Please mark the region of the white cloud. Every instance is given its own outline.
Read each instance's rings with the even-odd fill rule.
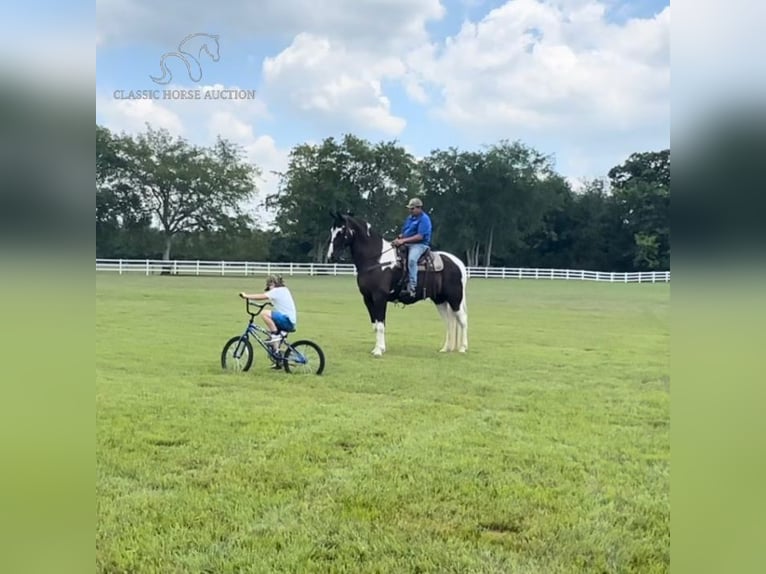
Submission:
[[[116,132],[136,133],[144,130],[147,122],[155,128],[162,128],[179,135],[183,133],[183,124],[179,115],[166,107],[159,104],[152,100],[122,100],[105,97],[101,98],[97,97],[97,114],[103,118],[103,125]]]
[[[104,46],[121,42],[142,40],[167,43],[170,39],[181,38],[193,29],[219,33],[223,42],[246,38],[289,40],[289,44],[283,51],[264,61],[265,95],[271,103],[284,107],[291,116],[298,115],[301,120],[318,124],[324,130],[369,130],[370,135],[399,135],[407,125],[405,119],[391,109],[391,104],[384,92],[384,81],[406,79],[408,92],[423,103],[427,95],[416,82],[407,79],[402,56],[428,40],[426,22],[442,18],[446,11],[439,0],[389,0],[371,3],[348,0],[321,3],[310,0],[286,0],[253,4],[241,1],[228,2],[225,9],[211,3],[204,3],[191,9],[179,0],[158,3],[147,0],[97,0],[98,30]],[[208,29],[211,22],[216,22],[216,30]]]
[[[193,31],[226,32],[226,38],[232,40],[244,38],[271,39],[281,40],[305,33],[343,40],[349,46],[376,46],[383,50],[399,50],[404,46],[409,46],[413,37],[426,39],[425,23],[428,19],[440,19],[445,12],[440,0],[388,0],[381,2],[361,2],[357,0],[334,0],[330,2],[318,2],[314,0],[286,0],[259,2],[231,0],[222,5],[214,2],[189,3],[181,0],[165,0],[161,3],[150,0],[96,0],[98,30],[107,44],[142,41],[163,42],[183,37]],[[212,22],[217,30],[210,30]]]
[[[318,134],[350,130],[371,138],[395,136],[407,140],[407,110],[392,106],[388,85],[398,82],[412,101],[426,107],[433,118],[456,129],[462,139],[444,145],[488,144],[500,138],[522,139],[546,153],[566,156],[563,173],[589,177],[602,174],[606,163],[620,161],[631,151],[668,146],[670,103],[670,7],[653,18],[634,19],[618,24],[608,22],[606,9],[614,4],[611,0],[510,0],[476,22],[466,21],[454,37],[430,40],[425,25],[445,16],[441,0],[392,0],[370,3],[348,0],[320,4],[311,0],[286,0],[254,4],[236,0],[223,7],[208,2],[190,8],[179,0],[158,3],[147,0],[97,0],[99,51],[120,42],[160,41],[164,46],[195,30],[221,34],[222,42],[242,39],[277,40],[287,47],[262,62],[263,87],[258,94],[293,123],[319,126]],[[205,119],[195,118],[177,102],[162,105],[179,116],[186,129],[225,129],[250,146],[259,141],[261,157],[269,157],[270,142],[255,127],[266,112],[246,103],[232,113],[231,102],[219,108],[189,108]],[[483,3],[465,0],[465,7]],[[281,154],[274,145],[273,159]]]
[[[566,7],[536,0],[513,0],[490,12],[478,23],[466,22],[456,36],[446,40],[442,50],[433,47],[413,53],[408,62],[424,84],[434,86],[442,92],[442,103],[435,109],[437,117],[458,127],[481,131],[488,135],[528,132],[541,133],[567,129],[586,129],[595,132],[627,132],[648,122],[655,123],[667,122],[669,118],[670,74],[669,48],[670,7],[652,19],[630,21],[623,25],[609,24],[605,18],[605,4],[598,2],[572,2]]]
[[[385,58],[378,60],[349,52],[342,46],[327,39],[301,33],[289,47],[273,58],[267,58],[263,65],[263,72],[266,83],[265,94],[271,100],[287,103],[306,120],[313,119],[332,128],[351,129],[371,129],[389,135],[400,134],[407,122],[391,112],[389,100],[383,94],[381,84],[382,79],[400,77],[405,71],[401,61],[394,58]]]

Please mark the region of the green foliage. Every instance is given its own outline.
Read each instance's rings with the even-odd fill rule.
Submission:
[[[329,137],[318,145],[299,145],[291,152],[287,171],[282,176],[279,191],[266,199],[265,205],[277,212],[276,223],[286,242],[292,243],[293,248],[298,250],[297,261],[307,257],[314,261],[323,261],[329,226],[328,212],[336,210],[351,211],[367,220],[384,234],[393,235],[398,226],[408,194],[417,192],[414,158],[393,142],[382,142],[375,145],[348,134],[340,143]]]
[[[606,177],[587,182],[584,190],[576,192],[555,169],[553,159],[520,142],[501,141],[480,151],[436,150],[418,160],[395,141],[373,143],[347,133],[340,141],[330,137],[315,145],[301,144],[291,150],[286,171],[280,174],[278,190],[265,198],[261,206],[275,213],[274,229],[266,232],[241,214],[240,205],[252,194],[257,168],[242,161],[240,150],[219,138],[212,150],[195,147],[150,128],[136,139],[115,135],[97,125],[97,254],[102,257],[168,256],[172,239],[178,256],[189,258],[268,259],[276,261],[323,261],[326,253],[331,210],[350,211],[364,218],[387,237],[395,237],[407,213],[404,207],[409,197],[420,196],[434,224],[433,247],[454,252],[469,265],[575,268],[609,271],[664,270],[670,266],[670,150],[632,154],[623,163],[610,169]]]
[[[196,147],[180,137],[173,138],[166,129],[155,130],[148,125],[146,132],[133,137],[127,135],[113,136],[106,129],[97,127],[97,199],[101,195],[102,201],[97,203],[97,223],[100,215],[112,226],[108,229],[114,233],[115,228],[131,229],[129,222],[137,220],[145,230],[151,220],[156,221],[164,239],[164,259],[170,259],[172,241],[180,232],[205,232],[236,229],[243,221],[242,202],[250,198],[256,190],[254,179],[259,173],[258,169],[244,161],[243,152],[239,147],[219,137],[211,148]],[[136,213],[135,218],[125,217]]]
[[[221,345],[247,323],[238,291],[261,288],[263,278],[199,278],[96,275],[96,572],[517,572],[521,573],[668,572],[670,557],[670,501],[669,286],[478,280],[469,282],[472,334],[467,355],[439,355],[445,328],[432,304],[389,312],[386,357],[376,360],[368,354],[375,340],[353,278],[286,278],[298,302],[300,327],[295,337],[318,340],[329,358],[323,377],[299,378],[271,372],[259,355],[251,372],[239,376],[221,372],[218,360]]]
[[[609,173],[619,214],[627,233],[634,239],[632,247],[632,264],[639,270],[668,269],[670,264],[670,150],[665,150],[657,153],[640,153],[631,155],[624,163],[613,168]]]

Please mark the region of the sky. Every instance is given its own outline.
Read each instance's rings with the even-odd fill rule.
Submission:
[[[272,172],[284,170],[292,146],[350,132],[373,141],[396,140],[418,158],[437,148],[479,149],[503,139],[521,141],[554,158],[556,169],[576,186],[585,178],[601,177],[634,152],[661,150],[670,146],[670,5],[666,0],[331,0],[278,0],[211,2],[168,0],[97,0],[96,43],[96,122],[115,131],[142,132],[147,122],[202,145],[213,145],[217,134],[243,145],[249,159],[262,170],[259,198],[276,190],[277,179]],[[249,89],[250,99],[230,100],[162,98],[165,90]],[[172,78],[168,84],[155,83],[150,76],[160,77],[162,54],[187,49],[186,62],[170,55],[165,61]],[[160,98],[131,99],[131,92],[150,91]],[[216,62],[200,47],[204,44],[219,56]]]

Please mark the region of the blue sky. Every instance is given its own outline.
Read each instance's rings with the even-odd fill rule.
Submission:
[[[141,131],[146,121],[201,143],[212,143],[217,133],[243,144],[252,160],[265,171],[283,168],[290,148],[296,144],[351,132],[374,141],[396,139],[417,155],[452,146],[469,150],[504,139],[519,139],[556,158],[557,169],[574,183],[583,178],[602,176],[630,153],[668,147],[670,112],[670,7],[664,1],[524,0],[382,0],[367,3],[351,0],[320,4],[304,0],[264,1],[255,5],[238,0],[222,3],[134,0],[98,0],[97,9],[96,97],[98,122],[118,131]],[[250,101],[117,100],[115,91],[162,89],[148,77],[159,72],[160,55],[175,50],[183,36],[200,32],[219,35],[220,59],[216,63],[201,55],[202,80],[191,81],[181,61],[169,59],[175,89],[243,88],[256,90],[257,99]],[[275,179],[264,175],[264,192],[273,191]]]

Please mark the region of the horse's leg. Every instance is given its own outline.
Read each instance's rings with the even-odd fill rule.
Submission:
[[[363,297],[370,319],[372,327],[373,332],[377,333],[378,327],[377,328],[378,323],[376,319],[375,308],[372,297],[369,293],[364,293]],[[371,353],[375,355],[379,348],[377,342]]]
[[[443,346],[440,350],[440,352],[446,352],[451,351],[450,343],[451,319],[450,321],[451,310],[447,302],[443,302],[436,305],[439,312],[443,320],[445,325],[446,331],[445,341]]]
[[[372,299],[368,293],[363,293],[363,299],[374,331],[374,325],[375,321],[374,314],[374,310],[373,306]]]
[[[468,317],[465,302],[462,301],[458,310],[455,314],[457,323],[459,326],[459,346],[458,350],[462,353],[466,352],[468,345]]]
[[[462,287],[459,301],[453,301],[450,305],[450,309],[453,313],[455,318],[455,344],[458,348],[458,351],[462,353],[466,352],[468,345],[467,333],[468,327],[468,319],[465,295],[465,285]]]
[[[381,356],[386,351],[385,332],[386,309],[388,301],[388,294],[384,292],[380,293],[376,293],[372,295],[373,318],[373,327],[376,333],[376,343],[374,348],[372,354],[377,357]]]

